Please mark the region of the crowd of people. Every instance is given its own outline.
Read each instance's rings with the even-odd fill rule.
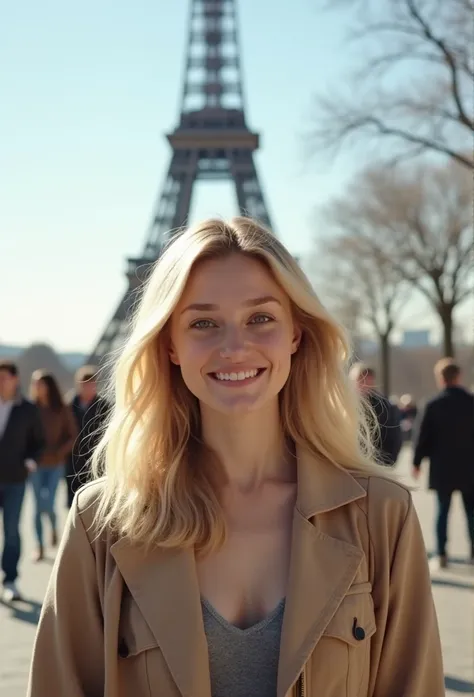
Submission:
[[[44,560],[46,543],[43,525],[45,517],[49,524],[49,543],[53,548],[57,546],[59,538],[56,509],[56,495],[60,482],[65,478],[67,489],[67,506],[71,507],[75,492],[90,478],[88,460],[98,440],[107,409],[105,400],[97,394],[97,369],[93,366],[83,366],[75,375],[75,393],[70,403],[66,403],[55,376],[42,370],[36,370],[31,377],[29,400],[21,395],[18,366],[13,361],[3,360],[0,364],[0,505],[3,510],[3,547],[2,560],[3,582],[3,599],[7,602],[21,600],[21,594],[17,584],[21,547],[20,520],[27,483],[31,484],[34,497],[34,526],[36,539],[35,562]]]

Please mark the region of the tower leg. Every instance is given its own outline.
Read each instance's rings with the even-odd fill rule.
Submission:
[[[159,255],[162,247],[172,233],[186,224],[190,207],[194,184],[197,176],[198,164],[198,153],[194,150],[179,150],[174,152],[165,179],[161,194],[155,209],[155,213],[148,233],[144,256],[154,261]]]
[[[186,224],[198,165],[198,152],[191,150],[175,151],[171,160],[164,184],[147,237],[147,244],[142,258],[129,260],[127,275],[129,285],[113,316],[99,340],[88,360],[89,363],[100,365],[117,350],[122,346],[127,334],[131,311],[138,299],[141,284],[152,264],[158,257],[164,245],[176,230]]]
[[[270,229],[272,229],[270,218],[254,161],[252,153],[248,151],[245,151],[236,155],[232,155],[230,162],[230,171],[235,183],[238,206],[241,214],[254,218]]]

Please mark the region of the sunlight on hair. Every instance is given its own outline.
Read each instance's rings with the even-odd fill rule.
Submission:
[[[101,531],[111,526],[119,535],[128,537],[131,541],[171,548],[196,545],[196,549],[205,553],[218,548],[225,538],[224,517],[207,469],[198,465],[205,447],[200,442],[199,404],[183,382],[179,369],[173,370],[168,353],[168,321],[181,297],[192,269],[198,261],[239,252],[264,262],[291,301],[295,319],[303,331],[301,344],[293,357],[289,379],[280,394],[282,432],[298,446],[353,472],[385,474],[377,464],[364,408],[348,376],[347,362],[350,356],[350,348],[345,332],[323,307],[303,271],[278,239],[258,223],[248,218],[238,217],[228,222],[210,219],[179,234],[159,259],[147,283],[132,322],[131,333],[114,367],[110,390],[114,409],[106,431],[93,457],[94,476],[106,475],[96,520]],[[212,453],[206,452],[206,460],[212,459]]]

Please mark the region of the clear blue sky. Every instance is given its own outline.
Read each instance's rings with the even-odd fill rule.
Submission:
[[[89,350],[99,336],[126,287],[124,273],[126,256],[138,256],[171,153],[163,134],[177,123],[186,36],[187,0],[107,0],[70,3],[63,0],[23,0],[3,6],[0,34],[0,98],[0,266],[0,342],[25,344],[43,340],[59,350]],[[244,76],[250,126],[262,132],[262,149],[257,162],[276,230],[295,254],[309,252],[314,234],[314,207],[341,187],[353,164],[346,160],[332,167],[304,164],[302,135],[308,126],[312,91],[331,86],[332,79],[343,77],[344,15],[339,12],[322,13],[316,0],[239,0]],[[201,185],[196,191],[193,218],[214,214],[227,216],[235,213],[233,191]]]

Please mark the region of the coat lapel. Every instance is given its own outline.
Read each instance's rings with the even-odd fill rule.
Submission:
[[[9,434],[10,430],[14,427],[17,416],[20,410],[20,407],[22,403],[22,398],[19,394],[14,400],[7,418],[4,424],[3,432],[0,432],[0,441]]]
[[[310,653],[337,609],[355,576],[363,556],[362,550],[350,544],[323,534],[318,529],[318,513],[327,512],[365,496],[366,492],[348,472],[309,453],[297,451],[298,493],[293,522],[291,561],[285,611],[282,630],[278,679],[278,697],[284,697],[299,675]],[[172,551],[156,548],[150,551],[121,540],[111,547],[111,551],[128,588],[150,628],[161,650],[182,697],[211,697],[211,692],[207,643],[203,623],[199,588],[193,550]]]
[[[211,697],[207,642],[204,631],[198,583],[193,550],[174,551],[161,549],[147,550],[120,541],[112,547],[112,553],[128,588],[155,637],[177,686],[183,697]]]
[[[366,495],[365,491],[348,472],[306,453],[298,452],[298,495],[293,524],[291,560],[284,619],[281,638],[277,697],[284,697],[300,674],[305,663],[352,583],[362,560],[363,552],[358,548],[346,542],[321,533],[318,529],[318,513],[327,512]]]

